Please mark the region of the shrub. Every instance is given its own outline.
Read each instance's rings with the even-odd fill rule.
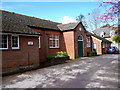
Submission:
[[[57,51],[57,56],[55,57],[68,57],[67,53],[62,51],[58,52]]]
[[[92,52],[87,52],[87,56],[89,56],[90,53],[92,57],[93,56],[94,56],[98,53],[95,51],[90,51]]]
[[[98,53],[96,51],[92,51],[92,53]]]
[[[92,52],[87,52],[87,55],[91,53]]]
[[[46,57],[47,61],[48,61],[56,57],[54,56],[48,56]]]

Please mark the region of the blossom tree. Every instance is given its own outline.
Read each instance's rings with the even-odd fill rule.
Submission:
[[[115,22],[113,21],[118,20],[118,35],[113,38],[113,40],[117,42],[118,43],[120,43],[120,34],[119,27],[120,29],[119,25],[120,27],[120,1],[118,0],[106,0],[108,1],[102,0],[98,0],[101,1],[99,7],[101,7],[105,4],[108,6],[107,10],[98,18],[102,19],[103,23],[107,23],[108,25],[108,22]]]
[[[103,23],[113,22],[117,20],[118,20],[119,23],[120,18],[119,20],[120,15],[119,17],[120,11],[120,4],[119,0],[99,0],[100,4],[99,7],[101,7],[107,5],[108,9],[107,7],[106,11],[98,18],[102,19]]]

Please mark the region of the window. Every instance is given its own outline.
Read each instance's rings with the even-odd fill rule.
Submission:
[[[103,48],[105,48],[105,42],[103,42]]]
[[[87,38],[87,47],[90,47],[90,38]]]
[[[8,36],[6,35],[1,35],[0,40],[0,49],[8,49]]]
[[[81,31],[81,28],[78,29]]]
[[[40,35],[38,39],[39,44],[38,45],[40,49]]]
[[[114,36],[115,32],[113,30],[111,31],[110,32],[110,36]]]
[[[107,42],[106,43],[106,47],[108,47]]]
[[[106,33],[102,31],[100,35],[102,37],[104,37]]]
[[[82,41],[83,40],[82,35],[78,35],[78,41]]]
[[[51,34],[50,33],[49,44],[50,48],[59,48],[59,35]]]
[[[11,44],[12,42],[11,46],[12,44],[12,49],[19,49],[19,36],[12,36],[12,37],[11,41],[12,39]]]

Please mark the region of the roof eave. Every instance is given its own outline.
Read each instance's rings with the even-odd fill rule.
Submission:
[[[56,31],[60,31],[62,30],[50,28],[46,28],[34,26],[26,25],[31,28],[41,29],[52,30]]]
[[[37,35],[42,36],[42,34],[37,33],[39,34],[35,34],[25,33],[16,32],[6,31],[0,31],[0,33],[6,33],[17,34],[21,34],[26,35],[24,34],[29,35],[34,35],[39,36]]]
[[[73,31],[75,29],[70,29],[68,30],[64,30],[60,32],[63,32]]]

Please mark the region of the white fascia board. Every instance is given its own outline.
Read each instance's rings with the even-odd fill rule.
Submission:
[[[91,37],[93,38],[101,42],[103,41],[93,36]]]
[[[8,35],[8,34],[12,35],[16,35],[25,36],[32,36],[39,37],[39,35],[35,35],[25,34],[20,34],[10,33],[6,33],[2,32],[2,34],[0,31],[0,34]]]

